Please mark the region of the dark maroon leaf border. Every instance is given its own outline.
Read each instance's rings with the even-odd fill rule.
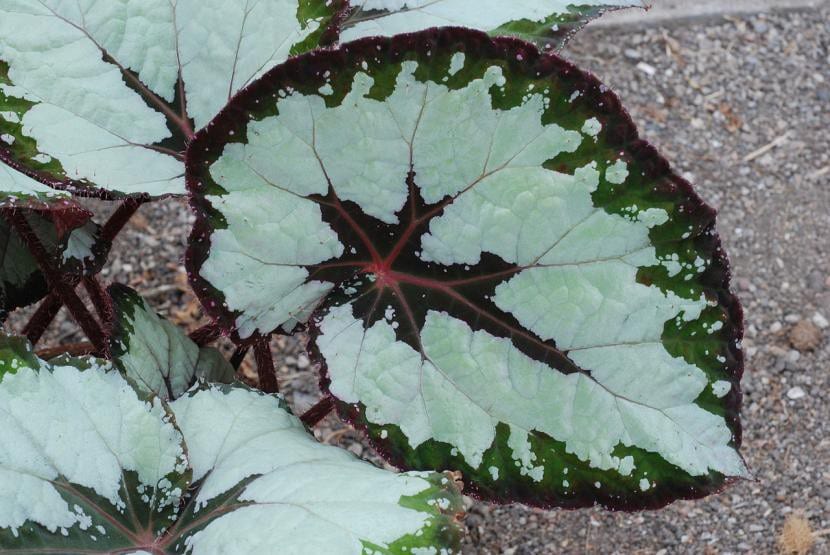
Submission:
[[[57,191],[63,191],[79,197],[87,197],[98,198],[102,200],[113,200],[114,198],[111,193],[103,190],[95,191],[79,182],[68,179],[56,179],[45,172],[41,172],[33,169],[23,164],[13,157],[10,151],[6,148],[0,146],[0,164],[4,164],[12,169],[33,179]]]
[[[387,38],[369,38],[349,43],[335,50],[317,51],[298,56],[275,68],[240,93],[211,123],[198,133],[189,146],[186,158],[187,180],[191,206],[196,216],[186,257],[186,266],[191,285],[214,323],[240,344],[250,345],[263,338],[257,334],[242,341],[235,328],[236,315],[223,306],[223,295],[198,273],[209,254],[209,243],[213,228],[209,218],[217,213],[206,199],[202,176],[210,162],[221,155],[231,131],[243,138],[248,124],[247,112],[256,110],[256,101],[294,81],[321,80],[326,71],[334,72],[364,59],[383,57],[390,63],[401,62],[409,52],[424,55],[439,49],[462,45],[465,52],[509,61],[512,71],[538,79],[549,76],[581,93],[580,101],[604,117],[606,140],[609,145],[624,150],[644,169],[646,178],[658,182],[653,192],[673,202],[702,225],[703,231],[692,238],[696,247],[711,255],[712,263],[698,278],[705,290],[714,294],[728,317],[723,335],[728,339],[727,373],[736,387],[744,372],[744,355],[740,345],[743,335],[744,316],[739,300],[730,290],[731,272],[729,262],[715,227],[716,211],[700,198],[689,182],[673,171],[669,163],[651,144],[640,138],[637,128],[618,97],[595,77],[553,54],[542,53],[533,45],[514,38],[491,38],[486,34],[462,28],[443,28]],[[590,498],[577,498],[565,505],[559,499],[555,506],[576,509],[599,504],[613,510],[659,509],[678,499],[698,499],[723,490],[738,479],[726,477],[722,482],[681,491],[656,488],[652,494],[623,499],[604,499],[601,491]],[[740,419],[741,391],[734,386],[724,399],[726,422],[733,434],[735,448],[739,449],[743,440]],[[366,427],[357,410],[347,409],[337,402],[340,417],[366,432]],[[394,465],[404,469],[403,459],[369,436],[374,448]],[[311,342],[309,352],[321,368],[321,387],[328,394],[327,370],[323,358]],[[474,483],[467,483],[464,492],[478,498],[483,496]],[[488,502],[511,503],[515,499],[487,497]],[[536,506],[547,508],[554,506],[549,502],[533,502]]]

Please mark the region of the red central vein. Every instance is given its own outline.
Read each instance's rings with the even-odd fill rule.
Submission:
[[[446,281],[442,283],[449,287],[456,287],[478,283],[484,281],[488,281],[496,279],[505,278],[516,274],[528,268],[526,267],[516,266],[506,270],[472,277]]]
[[[418,217],[413,217],[405,230],[388,255],[384,258],[372,242],[369,236],[342,205],[341,201],[336,196],[331,204],[364,244],[370,254],[371,262],[345,262],[342,266],[353,266],[366,273],[374,274],[376,278],[375,287],[379,289],[389,288],[398,296],[408,319],[416,332],[418,328],[414,314],[400,287],[401,283],[439,292],[463,304],[477,314],[509,330],[512,334],[520,336],[538,346],[555,353],[565,361],[569,362],[565,354],[534,336],[522,330],[514,328],[470,301],[453,288],[455,287],[512,275],[524,269],[520,266],[491,274],[442,282],[435,279],[393,271],[392,265],[420,225],[442,209],[441,205]],[[413,189],[410,185],[410,195]]]
[[[573,363],[568,359],[565,353],[523,330],[514,327],[502,321],[496,316],[483,309],[466,298],[449,285],[433,279],[390,271],[387,275],[387,279],[394,284],[393,290],[401,297],[402,303],[408,308],[400,288],[398,284],[403,283],[418,287],[437,291],[464,305],[478,315],[483,317],[510,331],[511,335],[516,335],[546,350],[556,354],[567,367],[574,367]]]
[[[360,226],[343,206],[339,199],[335,198],[335,199],[332,205],[349,226],[358,236],[364,244],[369,253],[373,263],[379,267],[382,267],[384,262],[383,258],[375,247],[367,233]]]
[[[428,211],[421,215],[416,217],[413,215],[407,227],[387,257],[384,261],[385,267],[390,268],[402,252],[407,244],[418,229],[425,223],[441,212],[454,201],[458,197],[453,197],[448,200],[443,201]],[[410,197],[414,195],[412,187],[410,185]],[[414,203],[414,198],[410,198],[410,202]]]
[[[410,239],[421,223],[419,220],[412,220],[407,227],[391,251],[383,261],[383,266],[388,269],[391,269],[392,265],[399,256]]]
[[[420,342],[420,335],[415,314],[400,286],[405,284],[438,292],[465,306],[468,310],[506,330],[511,336],[520,337],[526,341],[552,354],[558,361],[561,370],[571,369],[576,372],[585,373],[568,358],[567,354],[523,329],[513,326],[464,297],[454,288],[513,275],[527,268],[520,266],[484,275],[446,281],[394,271],[391,266],[403,251],[406,245],[420,225],[445,207],[443,203],[419,217],[413,217],[395,245],[386,257],[382,256],[367,233],[354,219],[343,206],[340,200],[335,196],[333,202],[325,204],[333,207],[364,244],[369,253],[371,261],[343,262],[342,266],[351,266],[358,268],[361,272],[375,275],[374,287],[378,290],[389,289],[398,297],[402,309],[413,330],[415,338],[419,345],[422,356],[426,356]],[[342,265],[335,262],[331,267]]]
[[[425,289],[436,291],[463,305],[468,309],[508,331],[511,336],[517,336],[555,355],[563,367],[562,369],[575,367],[565,353],[530,333],[505,322],[460,294],[455,287],[511,276],[527,268],[520,266],[485,275],[445,281],[394,271],[392,267],[418,229],[454,201],[458,196],[446,199],[419,216],[416,207],[417,194],[414,182],[414,174],[410,173],[407,180],[411,213],[408,224],[388,254],[384,257],[373,243],[369,235],[351,215],[334,192],[334,188],[329,180],[330,189],[334,197],[332,202],[319,202],[333,208],[360,239],[370,255],[371,262],[346,262],[343,266],[354,266],[364,273],[375,275],[374,286],[378,291],[388,288],[398,297],[402,309],[412,328],[422,356],[426,356],[420,340],[419,328],[415,314],[400,286],[406,284]],[[484,178],[487,173],[462,192],[467,191]]]
[[[418,228],[442,212],[459,198],[467,192],[471,190],[487,178],[506,167],[509,162],[491,171],[486,171],[487,163],[489,165],[490,153],[489,151],[484,173],[462,190],[453,196],[443,200],[420,216],[417,215],[415,207],[416,195],[414,180],[415,176],[414,172],[410,172],[407,182],[409,189],[409,201],[412,208],[412,213],[409,225],[388,256],[385,262],[387,268],[390,268]],[[492,152],[492,143],[490,149]],[[516,157],[514,156],[511,161]]]
[[[332,269],[352,267],[366,269],[370,268],[375,263],[372,261],[367,261],[360,260],[356,261],[349,261],[325,263],[310,266],[316,272]]]
[[[414,182],[414,173],[410,172],[407,181],[409,196],[409,200],[411,215],[409,224],[384,261],[384,265],[387,269],[391,269],[392,265],[401,253],[406,245],[417,229],[423,222],[424,220],[417,215],[416,200],[416,194]]]
[[[423,359],[427,358],[426,353],[421,340],[420,334],[414,312],[409,304],[409,303],[398,283],[393,283],[390,287],[398,297],[402,308],[406,316],[413,331],[413,334],[418,344],[419,350]]]

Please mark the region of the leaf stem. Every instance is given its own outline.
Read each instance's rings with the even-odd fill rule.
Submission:
[[[38,350],[35,355],[44,360],[48,360],[64,354],[76,357],[94,354],[96,350],[94,345],[89,342],[84,342],[80,343],[77,343],[61,345],[56,347],[51,347]]]
[[[304,424],[309,427],[314,427],[328,415],[334,408],[334,400],[330,395],[323,398],[319,401],[302,415],[301,419]]]
[[[41,303],[23,329],[23,333],[32,345],[36,345],[46,330],[62,308],[63,304],[59,296],[55,293],[50,293]]]
[[[270,345],[270,336],[258,340],[254,345],[254,352],[259,382],[259,388],[266,393],[278,393],[279,389]]]
[[[190,339],[201,347],[216,341],[221,335],[221,328],[216,323],[212,322],[192,331],[189,335]]]
[[[234,370],[238,370],[242,363],[250,348],[241,346],[236,348],[230,359],[230,363]]]
[[[103,325],[109,327],[112,320],[112,313],[108,296],[104,291],[102,286],[96,276],[85,276],[82,281],[84,287],[88,294]]]
[[[9,223],[16,231],[43,272],[50,287],[58,296],[99,352],[104,354],[107,350],[107,343],[103,332],[100,326],[90,313],[75,291],[75,283],[68,279],[54,268],[52,259],[21,211],[13,209],[3,211],[3,215]]]
[[[131,197],[126,199],[116,210],[102,228],[101,233],[101,239],[109,242],[113,241],[132,217],[142,205],[149,201],[149,196],[142,196],[140,197]]]

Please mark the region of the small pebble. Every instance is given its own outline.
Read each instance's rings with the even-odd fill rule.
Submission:
[[[815,350],[821,342],[822,337],[820,329],[812,321],[806,320],[802,320],[789,331],[789,341],[794,348],[802,352]]]
[[[755,21],[752,23],[754,31],[760,34],[766,33],[769,29],[769,28],[768,24],[762,21]]]
[[[791,388],[787,392],[787,397],[792,400],[797,400],[802,398],[806,396],[805,392],[800,386],[796,386]]]
[[[822,291],[826,286],[824,273],[819,270],[813,270],[808,274],[806,282],[809,289],[817,291]]]
[[[644,62],[639,62],[636,67],[639,70],[649,76],[654,76],[657,71],[655,67],[651,65]]]

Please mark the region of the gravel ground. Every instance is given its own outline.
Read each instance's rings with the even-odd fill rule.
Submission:
[[[734,266],[735,284],[746,310],[748,363],[744,383],[744,452],[757,478],[702,501],[677,503],[657,513],[615,514],[599,510],[546,512],[522,507],[493,507],[471,502],[465,554],[538,555],[559,553],[646,554],[689,553],[774,553],[786,517],[801,512],[815,531],[830,529],[830,340],[830,101],[830,7],[814,12],[795,12],[700,21],[676,27],[590,29],[577,36],[563,55],[592,71],[619,94],[646,136],[695,184],[700,194],[720,211],[719,227]],[[158,310],[191,329],[204,322],[198,304],[187,291],[181,259],[191,219],[184,203],[167,201],[144,207],[121,237],[104,279],[127,282],[146,295]],[[274,340],[283,389],[300,413],[319,397],[315,374],[298,339],[280,338]],[[318,437],[376,461],[357,435],[330,416],[317,428]],[[43,344],[80,341],[72,324],[60,319],[48,333]],[[819,533],[812,553],[830,553],[830,541]],[[29,309],[11,320],[19,323]]]

